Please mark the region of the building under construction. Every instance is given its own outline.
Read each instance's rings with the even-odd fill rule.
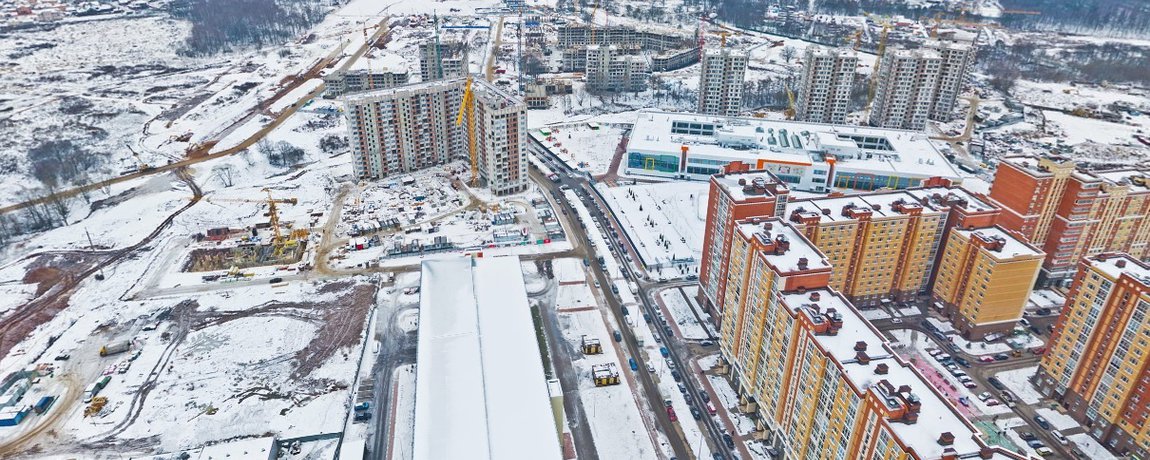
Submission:
[[[458,41],[440,40],[436,37],[423,42],[419,46],[420,70],[423,82],[464,77],[468,74],[468,49],[466,44]]]
[[[469,79],[456,78],[424,82],[343,96],[353,154],[353,172],[358,179],[380,179],[388,176],[416,171],[457,159],[474,159],[474,173],[479,184],[488,187],[496,196],[520,192],[527,189],[527,162],[524,156],[526,145],[526,105],[522,100],[481,79],[471,82],[468,90]],[[465,104],[470,107],[459,115]]]
[[[268,221],[258,223],[253,227],[242,230],[223,227],[208,229],[206,237],[198,234],[199,239],[213,242],[217,245],[193,249],[181,268],[185,272],[231,270],[230,275],[242,275],[238,270],[259,266],[294,264],[302,258],[310,231],[306,228],[295,228],[291,223],[281,224],[278,205],[294,205],[298,202],[296,198],[274,198],[269,189],[262,189],[269,194],[266,199],[236,199],[228,198],[218,199],[208,198],[210,203],[233,202],[266,204]],[[225,245],[229,240],[235,243]]]

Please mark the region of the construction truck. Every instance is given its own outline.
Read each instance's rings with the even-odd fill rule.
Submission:
[[[99,352],[100,356],[107,356],[122,353],[128,351],[131,346],[131,342],[124,340],[122,341],[112,342],[100,348]]]

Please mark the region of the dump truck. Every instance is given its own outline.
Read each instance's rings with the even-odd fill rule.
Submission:
[[[102,356],[107,356],[125,352],[129,350],[132,342],[124,340],[110,343],[100,348],[99,354]]]

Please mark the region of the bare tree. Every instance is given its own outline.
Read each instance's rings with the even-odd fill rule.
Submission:
[[[231,187],[234,183],[234,168],[229,164],[222,164],[214,167],[212,172],[214,177],[216,177],[224,187]]]
[[[780,55],[784,60],[788,65],[796,56],[797,50],[792,46],[787,45],[781,51]]]

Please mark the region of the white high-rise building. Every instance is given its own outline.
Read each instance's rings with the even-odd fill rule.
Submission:
[[[698,112],[702,114],[736,117],[741,111],[741,105],[744,81],[747,64],[747,53],[727,48],[705,50],[701,62],[700,77],[698,93],[699,98]]]
[[[848,49],[828,49],[815,46],[807,47],[804,59],[803,73],[800,80],[796,102],[796,119],[801,121],[840,124],[845,123],[858,60],[857,53]]]
[[[929,119],[941,121],[950,121],[953,117],[956,100],[961,91],[969,69],[974,59],[974,51],[970,44],[949,41],[933,40],[926,43],[925,47],[938,53],[941,59],[939,78],[933,96],[933,101]]]
[[[455,124],[466,83],[466,78],[445,79],[343,96],[353,156],[353,172],[358,179],[377,179],[418,170],[455,160],[469,161],[467,123]],[[526,104],[482,79],[474,79],[472,86],[475,102],[474,118],[476,151],[480,183],[499,195],[524,191],[528,184],[525,153],[526,131]]]
[[[930,50],[887,50],[882,58],[878,73],[872,78],[877,78],[877,88],[872,102],[869,120],[872,125],[877,127],[913,130],[923,130],[930,115],[935,91],[939,77],[942,59],[937,52]]]

